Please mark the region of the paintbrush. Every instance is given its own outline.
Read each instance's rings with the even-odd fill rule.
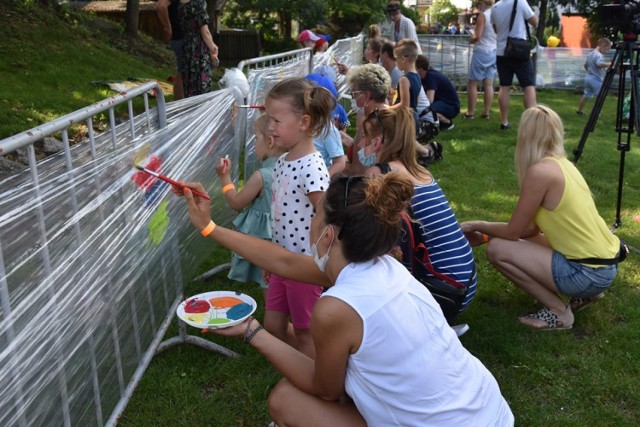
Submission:
[[[155,177],[172,185],[181,188],[183,191],[186,187],[180,183],[171,179],[152,170],[146,168],[139,165],[133,165],[141,171],[151,175]],[[196,190],[190,189],[192,193],[198,196],[206,199],[211,200],[209,196]]]

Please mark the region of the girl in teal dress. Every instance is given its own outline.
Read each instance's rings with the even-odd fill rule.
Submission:
[[[268,130],[268,117],[263,113],[255,121],[254,130],[256,139],[255,146],[256,156],[262,161],[261,168],[253,173],[240,190],[236,190],[230,178],[230,160],[225,158],[220,160],[216,168],[216,172],[220,178],[225,199],[233,209],[239,211],[247,207],[236,218],[233,223],[237,230],[243,233],[271,241],[271,211],[272,197],[271,188],[273,171],[277,158],[285,152],[276,146],[273,138]],[[233,253],[231,267],[228,277],[233,280],[243,282],[254,281],[260,285],[266,298],[267,286],[263,279],[263,271],[235,253]]]

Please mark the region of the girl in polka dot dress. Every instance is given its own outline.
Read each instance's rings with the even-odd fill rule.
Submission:
[[[269,130],[277,146],[289,152],[277,159],[273,177],[272,190],[272,241],[294,252],[311,256],[309,231],[315,205],[320,201],[329,184],[329,176],[322,155],[314,148],[313,137],[325,131],[325,127],[331,124],[331,115],[335,105],[335,99],[327,89],[314,86],[305,78],[290,78],[282,81],[274,86],[267,95],[265,106],[269,121]],[[321,287],[270,274],[264,326],[271,333],[309,356],[314,357],[314,347],[310,332],[311,312],[322,291]]]

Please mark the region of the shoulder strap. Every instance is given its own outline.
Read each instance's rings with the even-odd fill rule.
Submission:
[[[509,27],[509,34],[511,33],[512,27],[515,19],[517,6],[517,0],[514,0],[514,3],[511,15]],[[531,38],[528,24],[526,18],[525,20],[523,16],[524,23],[527,34],[527,40],[530,40]]]
[[[514,22],[516,13],[517,5],[517,0],[514,0],[514,2],[510,20],[509,29],[509,33],[510,33]]]
[[[440,280],[458,288],[465,289],[465,285],[446,275],[436,271],[431,263],[428,250],[422,239],[421,231],[414,228],[419,228],[417,223],[413,220],[411,208],[409,208],[409,212],[401,212],[402,219],[409,234],[408,239],[411,249],[412,259],[406,259],[403,252],[403,264],[411,266],[412,275],[421,270],[415,265],[418,261],[424,269],[430,274]],[[473,274],[470,279],[472,279]]]
[[[391,171],[391,169],[388,163],[378,163],[374,165],[376,166],[380,169],[382,174],[385,174]]]

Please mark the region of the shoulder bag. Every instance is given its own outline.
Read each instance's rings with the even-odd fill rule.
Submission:
[[[529,41],[530,37],[528,24],[525,19],[525,26],[527,33],[527,39],[516,38],[508,36],[506,45],[503,56],[509,58],[522,61],[530,60],[530,54],[531,46]],[[510,20],[509,29],[509,34],[511,33],[517,9],[517,0],[514,0],[514,3]]]

